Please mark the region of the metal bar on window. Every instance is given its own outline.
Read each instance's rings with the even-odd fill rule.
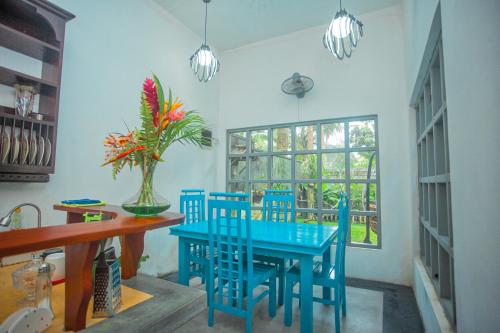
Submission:
[[[299,122],[295,123],[260,126],[227,130],[226,154],[227,158],[226,169],[226,186],[228,190],[232,186],[237,189],[238,184],[245,185],[247,193],[251,196],[253,187],[257,184],[262,184],[268,188],[272,188],[274,184],[288,184],[296,196],[296,214],[305,213],[316,215],[318,224],[324,223],[323,215],[333,214],[337,215],[337,209],[325,208],[324,203],[323,184],[345,184],[345,190],[351,198],[351,184],[374,184],[376,188],[376,211],[363,211],[351,210],[349,216],[349,226],[352,222],[351,216],[363,216],[367,218],[366,224],[370,222],[368,217],[377,217],[377,244],[351,243],[351,233],[348,234],[348,244],[359,247],[374,248],[380,248],[381,242],[380,193],[380,177],[378,135],[378,118],[374,115],[367,116]],[[377,156],[376,163],[377,174],[375,179],[351,179],[351,162],[350,153],[375,152]],[[353,121],[374,121],[374,127],[375,145],[371,147],[351,147],[349,125]],[[338,153],[344,154],[344,163],[345,179],[334,178],[323,179],[323,168],[324,154],[331,154]],[[323,141],[322,124],[338,123],[344,125],[344,148],[329,148],[323,147]],[[304,155],[313,153],[316,157],[316,169],[317,179],[297,179],[297,155]],[[297,150],[297,127],[311,126],[315,129],[316,139],[316,149]],[[316,200],[315,208],[300,208],[298,204],[298,184],[314,184]],[[273,151],[274,131],[279,128],[289,128],[291,151]],[[275,157],[290,157],[290,178],[280,179],[274,179],[273,172]],[[230,179],[229,162],[231,158],[244,158],[246,162],[246,180]],[[268,175],[266,179],[251,179],[252,171],[252,160],[256,158],[267,158],[266,170]],[[267,151],[252,151],[252,131],[263,131],[267,131]],[[245,152],[240,154],[231,152],[231,134],[242,132],[246,135],[245,141],[246,147]],[[256,211],[262,208],[253,204],[252,209]]]

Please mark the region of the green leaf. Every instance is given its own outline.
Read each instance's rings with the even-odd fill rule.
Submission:
[[[153,75],[153,79],[155,83],[158,98],[159,110],[159,114],[161,115],[163,114],[164,100],[164,94],[163,89],[161,83],[158,78],[154,73]]]
[[[168,112],[170,112],[172,105],[172,90],[169,88],[168,106],[167,111]]]
[[[141,136],[143,137],[139,140],[139,144],[140,144],[146,147],[146,151],[150,154],[154,152],[155,148],[158,144],[158,140],[160,139],[157,134],[157,130],[153,123],[153,119],[151,111],[146,101],[146,97],[144,93],[142,93],[141,100],[141,106],[140,111],[142,123]]]

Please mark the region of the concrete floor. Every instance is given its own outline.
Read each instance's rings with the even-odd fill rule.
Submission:
[[[80,332],[91,333],[163,333],[169,333],[173,331],[186,323],[206,309],[206,293],[198,288],[188,288],[173,282],[140,274],[128,280],[124,280],[123,284],[134,289],[140,290],[153,296],[152,298],[120,313],[113,317],[100,322]]]
[[[347,302],[347,317],[342,319],[341,326],[342,332],[366,332],[377,333],[383,331],[383,292],[365,289],[351,287],[347,287],[346,294]],[[268,299],[267,297],[255,306],[254,311],[253,331],[260,333],[300,332],[300,314],[298,306],[298,300],[294,299],[293,316],[293,323],[291,327],[285,327],[283,323],[284,311],[284,306],[278,307],[276,317],[271,319],[267,314]],[[221,333],[244,332],[245,328],[245,323],[244,319],[232,316],[216,311],[215,314],[215,324],[213,328],[208,327],[207,322],[208,311],[205,310],[175,331],[177,333],[192,333],[215,332]],[[333,307],[323,305],[318,303],[314,303],[314,332],[318,333],[335,332]],[[322,288],[315,286],[314,291],[315,295],[320,296]]]

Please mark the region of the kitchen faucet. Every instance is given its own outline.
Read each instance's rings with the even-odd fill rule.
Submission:
[[[36,209],[38,216],[38,218],[37,225],[39,229],[41,226],[41,212],[40,208],[36,205],[31,203],[25,203],[18,205],[12,209],[9,213],[0,219],[0,226],[3,227],[7,227],[11,224],[12,220],[12,216],[16,209],[26,206],[30,206]]]

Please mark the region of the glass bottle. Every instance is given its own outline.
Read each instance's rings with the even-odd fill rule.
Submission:
[[[35,301],[36,289],[38,273],[38,269],[41,262],[41,258],[34,255],[31,261],[22,267],[14,271],[12,274],[13,283],[14,287],[26,293],[26,296],[18,302],[21,306],[34,306]]]
[[[38,308],[44,308],[48,310],[51,314],[53,320],[54,314],[51,303],[52,295],[52,283],[51,281],[53,273],[55,269],[55,265],[45,262],[41,262],[38,268],[38,274],[36,286],[36,296],[35,303]]]
[[[22,227],[22,212],[21,208],[17,208],[13,214],[12,217],[11,228],[12,230],[21,229]]]

